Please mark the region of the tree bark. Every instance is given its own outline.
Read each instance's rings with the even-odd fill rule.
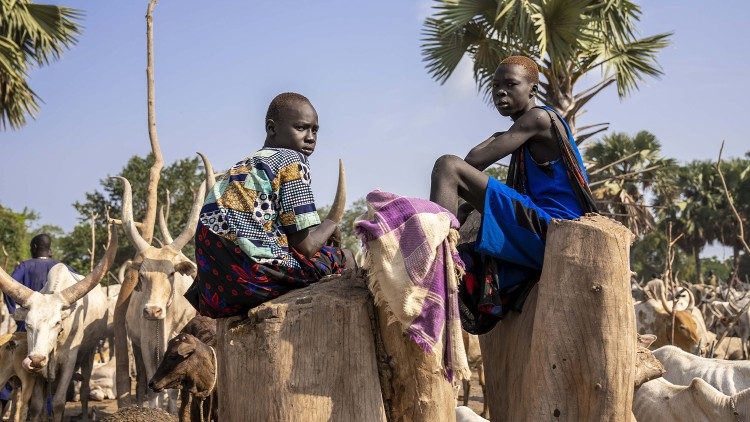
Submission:
[[[621,224],[600,216],[588,216],[576,221],[554,221],[548,229],[544,265],[540,280],[529,296],[522,313],[510,313],[493,331],[480,337],[490,412],[494,420],[631,420],[636,344],[633,304],[629,288],[629,247],[633,239],[632,233]]]
[[[288,293],[249,311],[248,318],[237,317],[217,320],[217,356],[220,363],[218,378],[219,408],[219,421],[385,421],[386,417],[379,380],[376,353],[376,340],[373,334],[373,310],[371,298],[363,280],[344,276]]]
[[[386,403],[390,422],[422,421],[427,422],[437,421],[444,422],[455,421],[455,397],[452,385],[445,377],[440,360],[442,357],[435,354],[426,354],[411,340],[403,333],[398,323],[387,324],[390,311],[382,307],[377,307],[377,321],[385,354],[384,360],[387,364],[386,381],[381,380],[383,387],[383,398]]]

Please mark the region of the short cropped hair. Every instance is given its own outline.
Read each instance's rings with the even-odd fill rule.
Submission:
[[[500,65],[516,65],[520,66],[524,69],[527,76],[531,81],[535,83],[539,83],[539,70],[537,65],[535,61],[530,58],[526,56],[509,56],[502,61]]]
[[[286,92],[276,96],[269,105],[266,116],[266,121],[271,120],[277,121],[291,108],[299,102],[305,102],[311,105],[311,103],[308,98],[300,94],[292,92]]]
[[[51,237],[45,233],[37,235],[32,238],[30,244],[30,248],[33,254],[40,253],[49,252],[51,248]]]

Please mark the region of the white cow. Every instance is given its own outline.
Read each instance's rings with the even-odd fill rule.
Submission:
[[[85,278],[72,274],[64,264],[57,264],[50,269],[47,282],[40,292],[36,292],[16,281],[0,268],[0,289],[15,300],[18,306],[13,318],[26,321],[28,354],[23,363],[25,370],[42,374],[43,369],[54,380],[53,417],[54,421],[62,421],[66,395],[76,364],[80,364],[85,380],[90,376],[95,348],[106,327],[105,315],[106,299],[98,284],[114,259],[117,248],[117,233],[113,230],[105,255],[92,272]],[[39,416],[45,396],[35,394],[31,406],[32,419]],[[87,413],[87,399],[82,404],[84,419]],[[83,390],[88,397],[88,383],[84,382]]]
[[[676,385],[662,378],[658,378],[644,384],[634,392],[633,413],[638,422],[670,422],[674,421],[689,422],[733,422],[750,420],[750,388],[734,395],[726,395],[717,390],[702,379],[696,378],[687,385]]]
[[[490,421],[476,414],[473,410],[466,406],[459,406],[455,408],[456,414],[456,422],[488,422]]]
[[[695,378],[701,378],[720,391],[725,394],[732,395],[750,387],[750,361],[735,361],[705,358],[688,353],[674,346],[664,346],[652,352],[662,363],[667,371],[663,378],[677,385],[687,385]]]
[[[177,335],[180,331],[196,314],[195,310],[185,298],[184,294],[192,283],[197,267],[180,251],[194,236],[205,193],[205,182],[201,184],[185,228],[177,238],[172,240],[161,217],[159,223],[166,244],[160,248],[149,245],[139,233],[133,220],[132,203],[132,191],[130,183],[124,177],[118,177],[124,184],[122,219],[126,234],[138,250],[138,255],[134,258],[129,271],[137,273],[138,280],[136,288],[129,299],[125,321],[128,335],[132,343],[137,372],[139,399],[146,399],[149,407],[165,407],[171,412],[177,411],[177,400],[176,391],[158,394],[146,389],[147,380],[153,376],[165,352],[169,339]],[[118,374],[118,380],[128,377]]]

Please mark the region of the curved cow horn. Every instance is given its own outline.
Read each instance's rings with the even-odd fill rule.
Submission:
[[[135,245],[138,251],[142,252],[149,248],[150,244],[143,239],[138,230],[135,224],[133,216],[132,199],[132,189],[130,183],[125,177],[119,176],[115,176],[113,177],[122,180],[124,189],[122,203],[122,222],[126,233],[131,242]]]
[[[340,222],[343,217],[344,211],[346,204],[346,182],[344,165],[342,160],[339,160],[339,174],[337,186],[337,190],[335,196],[334,201],[326,218],[336,223]]]
[[[207,156],[200,152],[196,152],[201,158],[203,162],[205,172],[206,188],[209,192],[212,189],[216,182],[215,176],[212,165]]]
[[[205,198],[206,183],[204,180],[201,184],[195,197],[192,209],[184,230],[180,234],[170,245],[175,250],[180,251],[193,237],[196,231],[201,209]]]
[[[15,280],[0,266],[0,289],[22,307],[26,307],[31,296],[34,292],[33,290]]]
[[[173,239],[169,231],[163,210],[163,206],[159,206],[158,223],[159,229],[165,244],[169,244],[173,243]]]
[[[118,245],[118,239],[117,230],[112,230],[108,246],[104,255],[91,273],[82,280],[71,286],[63,290],[60,294],[65,304],[69,305],[75,302],[84,296],[99,283],[108,270],[115,258]]]
[[[117,280],[119,284],[123,284],[123,282],[125,277],[125,273],[128,268],[132,262],[132,260],[127,260],[122,264],[118,270],[118,275]]]

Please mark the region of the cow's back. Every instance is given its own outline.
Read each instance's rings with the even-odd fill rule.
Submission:
[[[711,359],[693,355],[673,346],[663,346],[652,353],[661,361],[667,371],[663,378],[674,384],[681,385],[688,385],[695,378],[700,378],[724,394],[729,395],[734,395],[750,387],[750,361],[733,361],[718,359]]]

